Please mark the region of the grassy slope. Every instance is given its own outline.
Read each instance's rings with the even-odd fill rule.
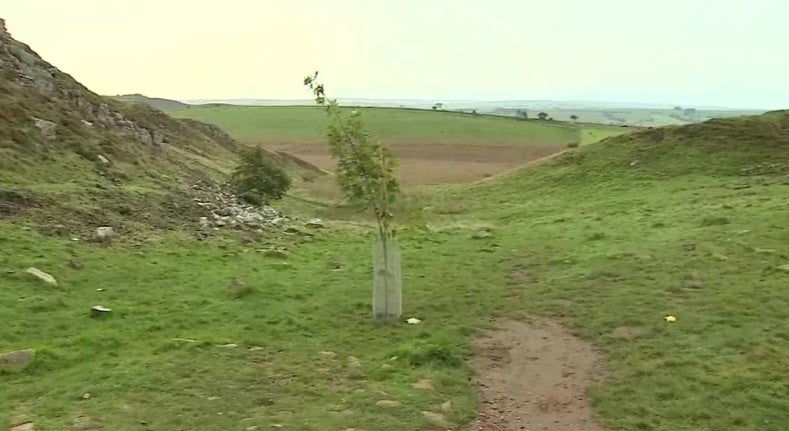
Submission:
[[[578,128],[567,123],[530,121],[522,122],[514,119],[490,116],[473,116],[468,114],[387,108],[362,108],[366,124],[383,141],[417,141],[430,140],[490,143],[505,143],[526,142],[540,144],[564,144],[578,140]],[[324,112],[316,107],[253,107],[227,106],[203,108],[196,107],[170,112],[172,116],[196,119],[218,125],[238,139],[249,141],[323,140],[326,123]],[[586,134],[583,139],[584,144],[589,140],[588,132],[597,137],[620,134],[628,130],[623,128],[585,124],[581,126]]]
[[[463,359],[469,352],[470,335],[492,315],[553,315],[598,344],[609,356],[611,375],[607,383],[594,391],[595,406],[612,430],[786,430],[789,424],[787,364],[789,337],[786,328],[789,274],[777,269],[789,261],[789,210],[785,204],[789,158],[788,121],[784,119],[740,120],[666,131],[648,131],[590,146],[544,165],[478,186],[453,188],[429,195],[413,212],[413,225],[402,230],[406,314],[424,319],[423,325],[377,326],[369,320],[370,239],[365,230],[341,224],[310,237],[270,234],[264,243],[247,245],[222,235],[200,246],[176,234],[104,248],[36,235],[11,222],[0,222],[0,285],[0,312],[2,348],[39,348],[37,363],[23,373],[1,375],[0,414],[28,412],[43,430],[62,429],[78,414],[85,414],[115,430],[139,429],[140,419],[159,429],[241,429],[279,424],[285,429],[316,430],[358,429],[375,430],[430,429],[420,412],[452,399],[454,423],[472,418],[475,398]],[[22,272],[30,264],[57,275],[64,287],[56,290],[35,283]],[[223,292],[228,277],[241,276],[255,291],[239,300]],[[646,336],[628,341],[612,337],[612,330],[625,324],[647,328]],[[255,252],[277,244],[288,245],[293,256],[284,263]],[[97,303],[114,308],[116,314],[108,320],[89,319],[87,309]],[[414,390],[410,385],[420,378],[433,378],[435,391]],[[81,272],[67,268],[67,258],[77,253],[87,265]],[[485,226],[492,228],[492,237],[473,241],[471,233]],[[403,406],[388,410],[374,405],[380,399],[398,400]],[[669,312],[679,318],[671,326],[662,320]],[[361,360],[358,368],[347,366],[349,355]],[[236,342],[238,348],[216,346]],[[336,352],[334,360],[321,351]]]
[[[789,114],[713,122],[684,128],[648,131],[596,145],[564,157],[551,166],[542,166],[511,176],[495,184],[461,192],[467,206],[456,210],[502,226],[501,247],[517,253],[523,279],[514,286],[526,313],[555,316],[604,349],[610,361],[611,379],[594,393],[595,406],[611,429],[673,430],[778,430],[789,429],[789,375],[789,331],[786,324],[789,314],[789,272],[778,267],[789,263],[789,209]],[[639,326],[649,333],[630,342],[611,335],[618,326]],[[664,323],[663,315],[677,315],[677,324]]]

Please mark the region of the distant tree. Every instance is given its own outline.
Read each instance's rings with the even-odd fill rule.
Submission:
[[[528,119],[528,114],[527,110],[518,109],[516,112],[516,115],[519,119],[524,120]]]
[[[540,112],[539,114],[538,112],[538,118],[541,120],[546,120],[548,118],[548,114],[544,112]]]
[[[696,109],[694,108],[687,108],[683,109],[683,114],[687,116],[692,116],[696,114]]]
[[[241,151],[241,161],[231,176],[230,183],[239,197],[251,204],[261,206],[272,200],[281,198],[291,185],[291,181],[286,172],[265,155],[262,149],[257,147]]]
[[[673,110],[678,111],[682,111],[682,107],[678,106],[674,106],[673,109]]]
[[[476,109],[472,109],[471,114],[475,116],[479,115]]]
[[[574,122],[576,122],[577,121],[579,117],[576,115],[574,114],[570,116],[570,119]]]
[[[432,107],[433,110],[443,110],[443,104],[439,102],[437,103],[435,103]]]

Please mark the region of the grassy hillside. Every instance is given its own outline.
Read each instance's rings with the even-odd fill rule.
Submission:
[[[0,286],[0,335],[4,349],[37,348],[36,362],[22,373],[0,373],[0,422],[12,414],[27,414],[42,429],[66,429],[81,414],[111,430],[139,430],[141,421],[156,429],[265,429],[334,430],[351,428],[384,431],[433,429],[421,411],[438,411],[443,402],[452,401],[447,417],[453,429],[473,418],[476,400],[467,361],[472,335],[495,316],[551,316],[600,346],[608,358],[609,379],[593,392],[594,407],[610,430],[784,430],[789,428],[787,311],[789,307],[789,206],[789,114],[779,114],[641,132],[581,148],[550,162],[478,185],[449,187],[408,201],[411,224],[398,229],[403,252],[406,315],[422,318],[422,325],[375,325],[369,320],[370,232],[363,226],[331,220],[323,231],[266,232],[254,242],[223,233],[200,243],[176,233],[101,247],[29,232],[25,222],[0,221]],[[30,264],[50,272],[62,282],[58,289],[40,285],[23,273]],[[252,291],[238,298],[225,291],[231,278],[243,279]],[[114,309],[109,319],[92,319],[87,309],[98,303]],[[80,272],[68,267],[68,258],[77,255],[86,265]],[[423,378],[433,382],[433,390],[415,389],[412,385]],[[381,399],[400,403],[392,409],[375,405]],[[287,248],[287,254],[266,252],[277,247]],[[671,325],[663,319],[669,313],[678,317]],[[322,208],[300,207],[320,215]]]
[[[679,429],[778,430],[789,428],[789,376],[783,372],[789,365],[789,332],[785,323],[789,315],[789,204],[789,113],[778,113],[757,117],[712,121],[696,125],[647,131],[612,139],[567,155],[550,164],[515,173],[494,183],[449,192],[443,197],[449,202],[462,202],[449,209],[435,208],[451,220],[493,224],[501,234],[496,241],[500,251],[515,258],[512,268],[518,275],[510,284],[510,293],[524,313],[551,316],[562,321],[605,350],[609,359],[610,379],[594,392],[595,407],[610,429],[635,430]],[[677,322],[669,325],[663,318],[675,314]]]
[[[407,141],[438,141],[488,143],[516,143],[565,145],[570,142],[578,142],[578,128],[568,123],[529,121],[518,121],[511,118],[488,116],[474,116],[469,114],[388,108],[361,108],[367,125],[379,137],[386,142]],[[206,108],[197,107],[169,112],[175,117],[196,119],[217,125],[238,139],[249,141],[269,142],[286,141],[314,141],[323,139],[326,123],[325,114],[320,108],[299,106],[287,107],[257,107],[226,106]],[[627,129],[609,126],[583,125],[580,129],[593,133],[597,136],[609,136],[623,133]]]

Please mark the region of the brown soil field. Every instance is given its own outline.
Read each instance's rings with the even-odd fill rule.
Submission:
[[[425,142],[399,142],[391,145],[392,152],[399,160],[398,174],[401,184],[406,187],[472,182],[504,172],[525,164],[562,151],[566,147],[554,145],[532,145],[449,142],[429,141]],[[261,143],[266,149],[286,152],[326,170],[333,171],[335,166],[324,143],[303,141],[301,142],[267,142]]]

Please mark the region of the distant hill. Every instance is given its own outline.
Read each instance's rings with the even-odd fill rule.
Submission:
[[[129,94],[127,95],[110,96],[114,99],[127,102],[143,103],[155,109],[163,111],[169,111],[187,108],[191,105],[170,99],[149,97],[139,94]]]

